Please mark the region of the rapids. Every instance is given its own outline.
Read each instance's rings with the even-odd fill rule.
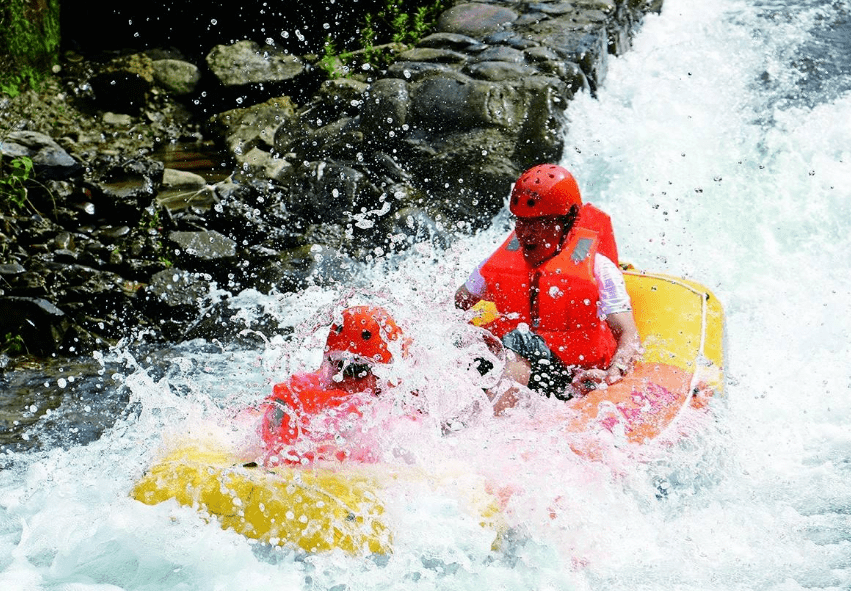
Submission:
[[[3,453],[0,475],[0,589],[73,591],[211,589],[375,589],[780,590],[851,588],[851,218],[851,0],[666,0],[661,15],[648,16],[629,54],[610,61],[607,78],[597,97],[581,96],[571,104],[563,164],[574,171],[586,199],[612,214],[622,257],[640,268],[688,277],[707,285],[724,304],[727,316],[726,398],[714,401],[714,421],[693,417],[688,437],[675,445],[653,444],[639,451],[614,449],[604,463],[577,458],[546,424],[560,409],[546,400],[503,418],[474,417],[466,428],[442,437],[439,423],[477,395],[452,344],[462,320],[451,304],[454,289],[504,235],[507,220],[500,216],[489,230],[445,248],[425,243],[402,257],[379,256],[361,272],[361,284],[267,296],[247,291],[232,299],[246,320],[262,310],[290,329],[254,348],[195,342],[157,355],[119,349],[96,361],[104,380],[103,393],[68,411],[66,402],[51,413],[85,422],[87,414],[111,414],[99,437],[72,438],[46,418],[36,421],[24,432],[27,439],[49,438],[59,443]],[[150,507],[129,499],[128,492],[165,440],[187,434],[245,444],[246,435],[232,420],[235,410],[257,401],[290,372],[316,367],[331,313],[347,302],[375,301],[388,307],[412,339],[411,356],[394,370],[403,383],[417,390],[432,419],[380,434],[391,461],[412,462],[437,474],[447,466],[497,482],[507,501],[502,548],[491,550],[492,536],[461,508],[457,491],[438,479],[399,486],[385,504],[397,532],[391,556],[309,555],[254,543],[201,518],[194,510],[168,503]],[[59,378],[55,388],[70,388],[69,379]]]

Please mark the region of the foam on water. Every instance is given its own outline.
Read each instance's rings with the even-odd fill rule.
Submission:
[[[607,81],[597,98],[583,97],[571,104],[564,164],[575,171],[586,198],[612,214],[622,256],[640,268],[687,276],[707,285],[726,306],[728,394],[710,422],[693,416],[689,436],[677,445],[655,444],[639,451],[613,448],[604,463],[581,460],[566,447],[557,402],[537,401],[534,408],[499,420],[475,415],[467,428],[443,437],[439,424],[478,395],[454,346],[462,317],[451,308],[454,289],[504,235],[504,220],[478,237],[462,240],[445,252],[425,244],[404,257],[363,269],[365,288],[315,289],[272,297],[246,291],[233,301],[245,318],[262,309],[293,330],[252,351],[195,343],[171,352],[167,368],[154,372],[148,359],[129,356],[117,377],[131,397],[130,409],[102,438],[87,445],[17,456],[0,479],[0,588],[83,590],[129,589],[480,589],[483,585],[504,589],[843,589],[851,586],[851,305],[851,92],[842,68],[810,91],[800,53],[851,10],[849,3],[666,0],[662,16],[649,16],[630,54],[611,61]],[[318,365],[325,330],[334,308],[367,300],[385,304],[412,338],[412,356],[396,368],[397,376],[419,393],[428,418],[378,433],[391,461],[411,462],[434,477],[395,484],[385,504],[397,531],[391,556],[359,558],[336,553],[308,556],[255,544],[202,519],[194,510],[168,502],[151,508],[128,498],[128,492],[166,439],[188,433],[234,442],[245,435],[229,423],[233,410],[257,401],[277,379]],[[469,492],[485,481],[505,500],[503,548],[491,550],[492,535],[465,506]]]

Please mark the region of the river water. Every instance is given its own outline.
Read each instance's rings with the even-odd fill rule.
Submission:
[[[648,17],[629,54],[610,62],[607,80],[596,98],[582,96],[571,105],[564,164],[575,172],[586,198],[612,214],[622,257],[641,268],[684,276],[706,284],[725,305],[727,337],[726,397],[714,402],[711,421],[695,417],[689,436],[676,444],[612,451],[605,463],[584,461],[534,423],[548,405],[499,419],[475,418],[461,431],[442,437],[435,420],[383,434],[394,457],[436,476],[399,486],[385,502],[395,533],[393,554],[385,556],[312,555],[256,544],[171,503],[150,507],[129,499],[128,492],[164,443],[182,434],[234,442],[245,435],[233,426],[233,410],[254,402],[291,371],[316,367],[330,312],[347,302],[375,301],[391,309],[412,340],[412,356],[397,369],[437,418],[451,415],[475,394],[450,342],[461,321],[450,305],[454,289],[504,235],[505,221],[444,251],[426,242],[398,260],[381,259],[360,271],[361,284],[266,296],[248,292],[233,299],[239,323],[265,312],[287,329],[256,347],[194,343],[167,352],[147,353],[122,349],[94,360],[87,376],[50,377],[38,387],[69,393],[47,413],[33,404],[20,428],[21,446],[6,445],[0,472],[0,588],[17,590],[368,589],[746,590],[851,589],[851,141],[851,1],[667,0],[661,15]],[[492,536],[465,507],[463,484],[471,475],[497,486],[506,501],[502,549],[491,550]],[[98,384],[84,393],[73,389],[82,382]],[[446,478],[449,468],[466,477]]]

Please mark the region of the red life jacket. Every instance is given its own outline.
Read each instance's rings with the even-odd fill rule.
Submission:
[[[607,367],[617,347],[616,341],[607,323],[598,317],[599,291],[594,275],[595,255],[600,253],[617,263],[617,252],[610,220],[606,214],[587,203],[582,209],[560,252],[537,267],[530,267],[524,257],[518,241],[513,231],[503,244],[485,263],[480,270],[487,286],[487,298],[494,302],[501,316],[484,327],[500,338],[523,323],[543,338],[550,349],[565,365],[585,367]]]
[[[350,429],[348,423],[361,417],[360,407],[364,402],[363,396],[324,386],[318,372],[306,374],[296,374],[286,382],[275,385],[271,396],[265,401],[266,409],[262,420],[261,435],[266,447],[270,464],[297,464],[319,460],[343,460],[350,454],[335,442],[336,436]]]

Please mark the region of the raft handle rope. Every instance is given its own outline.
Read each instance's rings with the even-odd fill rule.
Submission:
[[[705,355],[707,326],[709,293],[694,287],[685,282],[668,276],[641,272],[626,268],[622,273],[638,277],[644,277],[667,282],[692,292],[700,298],[701,306],[701,321],[700,340],[695,361],[696,366],[691,379],[686,397],[677,415],[678,418],[684,409],[691,403],[700,383],[704,376],[700,370],[703,367],[711,367],[712,361]],[[679,421],[674,420],[659,434],[660,438],[665,436],[672,426]]]

